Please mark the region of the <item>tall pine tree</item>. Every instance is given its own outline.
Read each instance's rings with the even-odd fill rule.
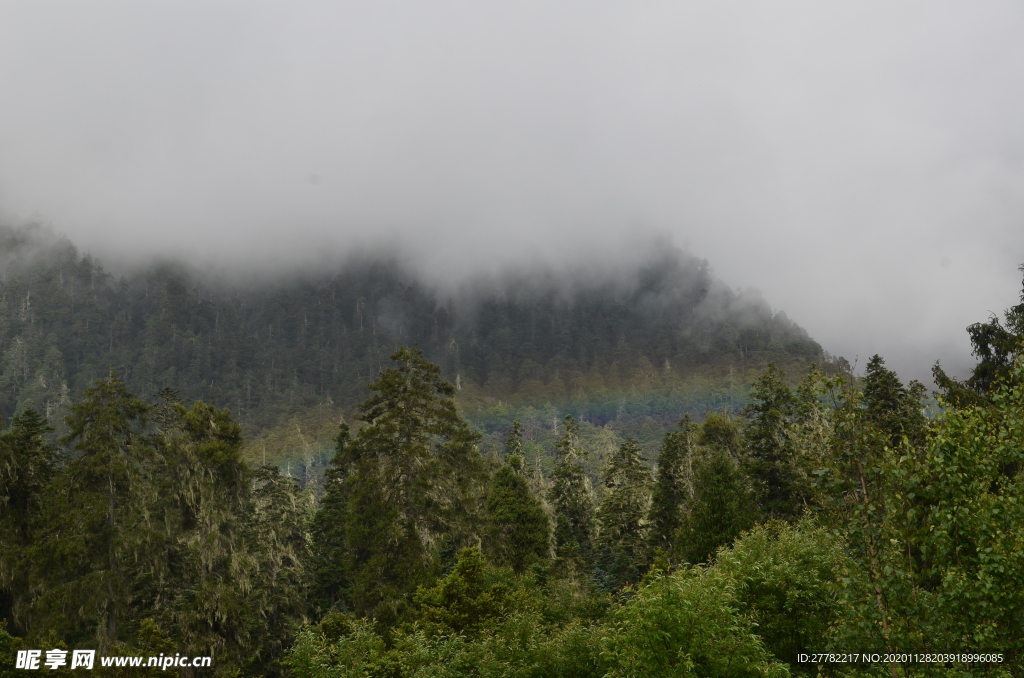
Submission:
[[[639,443],[633,439],[627,439],[611,457],[603,473],[604,494],[597,513],[599,532],[596,542],[598,567],[602,573],[606,590],[618,590],[624,584],[637,582],[644,571],[647,559],[645,552],[647,521],[651,500],[650,488],[651,480]]]
[[[795,447],[791,438],[791,424],[796,412],[796,400],[785,380],[785,373],[771,362],[762,374],[755,380],[751,393],[751,403],[743,410],[749,421],[744,432],[749,448],[749,465],[752,475],[763,485],[762,500],[762,510],[769,518],[787,518],[797,516],[802,512],[806,497],[801,491],[800,475],[796,467]]]
[[[31,546],[44,501],[46,488],[57,472],[58,452],[47,436],[53,430],[42,416],[32,409],[27,409],[14,418],[9,428],[0,435],[0,553],[0,620],[7,619],[12,625],[12,631],[21,628],[17,618],[23,615],[28,601],[28,569],[30,564],[25,557],[26,549]]]
[[[551,534],[550,522],[539,499],[534,495],[524,474],[524,465],[522,453],[522,425],[517,419],[513,424],[506,446],[509,452],[506,462],[494,475],[486,503],[486,520],[483,539],[484,549],[491,563],[497,565],[507,565],[519,572],[532,563],[546,559],[549,555]]]
[[[693,495],[692,472],[692,458],[696,427],[687,414],[678,424],[678,430],[666,433],[659,453],[649,518],[650,527],[648,537],[652,550],[659,550],[666,555],[673,552],[683,514],[684,505]]]
[[[594,508],[590,482],[581,463],[587,453],[580,445],[580,426],[570,414],[564,420],[565,431],[556,444],[557,459],[552,475],[552,485],[549,491],[549,500],[555,512],[555,531],[556,553],[560,558],[589,560],[592,554],[592,544],[594,529]]]
[[[374,616],[386,622],[398,620],[408,608],[410,593],[420,584],[426,583],[438,571],[440,556],[470,542],[472,535],[471,518],[479,512],[487,475],[476,444],[479,437],[457,413],[453,399],[455,388],[441,378],[439,367],[424,359],[420,350],[401,348],[390,357],[398,365],[382,372],[370,388],[373,395],[360,406],[360,417],[366,424],[352,440],[343,441],[333,461],[328,490],[314,527],[318,536],[329,540],[317,544],[318,591],[339,598],[321,604],[348,606],[361,615]],[[325,525],[327,515],[344,526],[333,530]]]
[[[724,449],[713,447],[702,447],[694,460],[694,495],[686,504],[685,512],[679,531],[677,551],[682,560],[692,563],[703,562],[713,555],[717,548],[728,544],[744,530],[749,529],[757,519],[757,501],[749,479],[736,459]]]
[[[50,628],[69,641],[94,640],[105,648],[123,636],[120,620],[128,620],[137,576],[156,567],[159,556],[153,547],[157,529],[146,512],[153,486],[152,478],[156,457],[153,441],[143,433],[150,408],[131,393],[114,371],[85,390],[82,400],[71,408],[67,421],[69,432],[63,442],[72,444],[79,456],[69,463],[67,472],[58,476],[47,494],[47,503],[43,511],[41,533],[29,551],[32,562],[33,613],[36,629]]]

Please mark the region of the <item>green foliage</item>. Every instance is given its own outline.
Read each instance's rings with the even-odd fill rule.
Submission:
[[[276,468],[251,472],[241,458],[241,431],[228,412],[200,402],[185,407],[168,390],[156,408],[140,402],[113,373],[88,389],[84,399],[70,408],[65,443],[73,444],[78,455],[55,467],[41,437],[48,427],[32,413],[20,416],[9,440],[18,440],[21,458],[32,447],[50,476],[29,519],[29,540],[20,559],[25,579],[13,609],[30,642],[86,645],[113,654],[177,651],[191,655],[216,655],[215,674],[280,675],[277,659],[303,618],[305,602],[302,593],[309,502],[301,502],[294,480],[281,478]]]
[[[714,568],[733,580],[740,612],[750,616],[756,625],[756,632],[778,660],[787,663],[793,674],[817,675],[817,665],[796,662],[798,654],[819,652],[830,645],[829,631],[841,611],[837,581],[848,565],[841,540],[824,528],[807,519],[794,526],[781,521],[773,521],[757,527],[735,541],[732,546],[717,551]]]
[[[419,618],[421,626],[432,634],[455,634],[473,636],[480,631],[482,626],[491,623],[507,611],[510,601],[510,591],[507,584],[487,582],[487,562],[478,548],[470,547],[460,551],[452,572],[440,580],[431,588],[419,587],[413,599],[419,607]]]
[[[178,642],[187,648],[208,650],[220,657],[223,672],[244,663],[251,630],[247,622],[245,592],[249,586],[252,569],[243,535],[246,504],[250,487],[249,470],[240,458],[241,431],[228,412],[198,401],[188,408],[165,391],[161,405],[155,410],[164,464],[161,480],[149,502],[150,509],[169,529],[161,534],[160,569],[155,570],[146,595],[163,609],[158,620],[166,630],[175,629]],[[252,544],[250,548],[263,548],[262,544]]]
[[[749,420],[745,433],[750,452],[751,473],[764,484],[763,509],[768,517],[792,517],[800,514],[804,503],[797,472],[794,467],[795,453],[790,431],[790,425],[796,412],[796,403],[793,394],[785,380],[785,374],[772,363],[754,383],[751,393],[751,402],[744,411]]]
[[[556,444],[557,460],[552,476],[552,483],[548,499],[555,512],[555,530],[556,552],[560,558],[571,560],[580,559],[587,560],[591,557],[594,531],[594,507],[590,482],[581,464],[587,453],[579,444],[579,424],[569,415],[564,420],[565,432]]]
[[[600,678],[603,674],[597,651],[596,628],[575,624],[561,629],[545,625],[532,613],[516,613],[507,618],[495,631],[472,640],[457,635],[439,636],[420,631],[398,632],[390,649],[369,621],[362,620],[351,622],[352,631],[334,639],[317,627],[309,627],[301,632],[287,660],[292,674],[297,678],[388,678],[396,676],[415,678],[459,678],[463,676],[486,678]]]
[[[985,403],[987,395],[1002,381],[1007,380],[1013,371],[1015,362],[1019,356],[1024,355],[1024,290],[1021,291],[1021,303],[1006,310],[1003,323],[994,314],[987,323],[974,323],[967,328],[973,348],[973,353],[979,360],[967,381],[961,382],[948,376],[937,361],[933,369],[936,384],[944,391],[945,400],[952,405],[962,407]],[[1024,264],[1018,269],[1024,272]]]
[[[348,621],[339,625],[331,614],[323,620],[319,626],[306,627],[297,635],[295,643],[288,653],[285,661],[290,674],[298,678],[363,678],[382,674],[375,670],[380,664],[379,658],[386,653],[386,643],[374,630],[374,622],[364,619]]]
[[[351,487],[346,481],[351,464],[347,447],[350,441],[350,427],[342,422],[335,440],[335,453],[331,465],[325,473],[325,489],[324,494],[310,524],[311,546],[310,564],[312,575],[310,598],[323,613],[337,601],[341,601],[348,588],[348,581],[346,576],[347,544],[346,533],[349,495]]]
[[[317,537],[334,539],[317,544],[319,590],[339,596],[338,601],[362,614],[395,621],[406,612],[408,595],[437,571],[441,550],[466,542],[471,534],[470,516],[478,514],[485,487],[485,468],[475,445],[478,437],[457,413],[453,401],[454,387],[440,378],[440,368],[424,359],[420,350],[402,348],[391,357],[398,366],[384,371],[370,387],[373,396],[360,406],[361,420],[367,424],[349,441],[343,431],[332,467],[328,492],[316,524]],[[330,527],[330,521],[339,521],[344,527]]]
[[[693,488],[692,479],[692,461],[695,432],[696,427],[687,415],[679,423],[679,430],[666,433],[658,458],[656,474],[649,517],[650,529],[649,535],[652,548],[667,553],[674,549],[678,531],[682,521],[685,502],[692,497]]]
[[[610,678],[680,676],[736,678],[743,676],[789,676],[787,667],[773,658],[756,633],[750,619],[738,613],[741,606],[732,580],[715,569],[698,568],[682,568],[673,574],[655,573],[637,592],[636,596],[616,611],[610,624],[603,630],[602,656],[608,668],[604,675]]]
[[[14,668],[17,650],[22,649],[22,644],[21,639],[13,636],[8,632],[8,623],[5,618],[0,621],[0,678],[19,678],[24,675],[23,672]]]
[[[44,502],[46,488],[58,470],[58,453],[48,436],[52,429],[35,410],[27,409],[16,417],[0,436],[0,528],[0,593],[0,619],[13,621],[23,612],[29,596],[28,577],[31,564],[25,557],[27,549],[32,545]]]
[[[509,463],[501,467],[493,476],[485,507],[486,515],[483,538],[483,544],[489,559],[497,565],[508,565],[517,573],[529,566],[549,558],[551,535],[550,521],[537,497],[533,494],[525,477],[513,464],[517,457],[511,457]]]
[[[39,533],[25,555],[33,565],[30,575],[31,598],[30,627],[55,629],[63,637],[77,640],[92,638],[105,648],[123,635],[117,620],[129,618],[135,574],[156,567],[154,547],[155,530],[146,511],[153,470],[157,460],[153,442],[142,431],[150,409],[132,394],[114,372],[87,389],[82,401],[73,406],[67,419],[69,433],[63,442],[72,443],[79,456],[68,463],[67,471],[55,478],[46,492],[46,504],[41,512]]]
[[[756,496],[746,475],[735,459],[725,452],[711,449],[698,456],[693,465],[694,489],[693,498],[687,502],[685,514],[678,533],[677,551],[683,562],[698,563],[706,561],[721,546],[728,544],[743,531],[751,527],[757,518]]]
[[[607,590],[614,591],[629,583],[636,583],[646,569],[646,557],[647,516],[650,510],[651,496],[650,491],[651,477],[640,448],[635,440],[629,439],[621,445],[608,462],[603,474],[604,493],[597,511],[598,536],[595,544],[597,553],[596,563],[601,572],[604,586]]]
[[[283,476],[278,467],[268,466],[253,470],[251,490],[244,514],[243,535],[250,552],[247,564],[250,591],[246,591],[245,602],[249,612],[249,640],[243,649],[248,671],[254,675],[280,675],[280,656],[292,641],[296,625],[306,620],[306,591],[308,584],[309,523],[312,513],[312,497],[300,491],[297,479]]]
[[[925,433],[926,422],[921,401],[925,395],[925,387],[914,380],[905,388],[896,373],[884,367],[884,360],[876,354],[868,362],[864,379],[862,404],[866,411],[865,415],[868,421],[881,432],[889,436],[889,444],[896,446],[904,435],[914,444],[921,444]]]
[[[842,624],[837,628],[836,645],[918,652],[949,646],[1004,653],[1010,667],[1024,658],[1024,626],[1016,612],[1024,606],[1019,582],[1024,575],[1024,488],[1019,470],[1024,466],[1024,365],[1019,359],[1009,377],[988,394],[988,402],[942,413],[923,448],[915,448],[906,440],[890,448],[889,437],[854,405],[842,410],[833,465],[826,476],[830,517],[845,536],[855,563],[846,574]],[[979,666],[975,675],[996,675],[999,667]]]
[[[335,612],[329,614],[317,625],[302,630],[285,661],[294,676],[524,676],[535,677],[560,676],[596,678],[603,674],[598,655],[598,629],[579,605],[580,601],[567,603],[567,608],[551,615],[549,608],[566,601],[563,586],[554,587],[559,592],[552,596],[550,586],[539,586],[531,575],[510,578],[508,569],[489,566],[477,548],[463,549],[452,572],[429,587],[421,587],[415,596],[420,608],[415,623],[387,630],[386,637],[380,625]],[[552,621],[552,615],[565,621]]]

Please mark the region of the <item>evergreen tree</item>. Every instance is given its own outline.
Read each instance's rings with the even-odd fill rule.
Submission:
[[[744,440],[737,422],[726,414],[709,413],[701,423],[697,437],[698,444],[716,452],[720,452],[737,460],[743,457]]]
[[[160,505],[165,524],[170,528],[165,545],[165,576],[158,596],[165,613],[160,620],[167,631],[173,630],[180,645],[192,651],[205,651],[218,656],[224,669],[243,666],[251,639],[247,611],[246,590],[252,587],[252,553],[273,548],[271,544],[252,543],[247,550],[243,536],[245,512],[250,492],[250,473],[241,456],[241,431],[228,412],[199,401],[186,408],[170,391],[163,392],[163,403],[155,411],[166,465]]]
[[[137,578],[155,567],[160,554],[152,548],[157,527],[149,521],[147,506],[153,486],[153,468],[157,460],[152,440],[143,431],[150,408],[132,395],[114,371],[87,389],[81,401],[72,407],[67,422],[69,433],[62,442],[72,444],[80,456],[69,463],[67,472],[57,477],[47,492],[40,533],[28,554],[33,563],[32,581],[35,628],[50,628],[65,638],[76,640],[95,638],[103,648],[118,640],[124,627],[118,620],[131,621],[130,609]]]
[[[756,498],[750,486],[749,480],[736,460],[726,452],[712,448],[704,450],[694,461],[694,496],[687,504],[685,514],[680,527],[678,544],[679,554],[687,563],[702,563],[713,555],[717,548],[728,544],[744,530],[748,529],[754,524],[757,514]]]
[[[913,443],[918,444],[922,443],[927,421],[922,411],[921,399],[925,396],[925,387],[917,381],[911,381],[908,387],[904,387],[895,372],[885,368],[883,359],[876,354],[868,362],[864,381],[862,401],[867,419],[889,438],[891,444],[895,446],[904,435]]]
[[[612,456],[602,476],[605,489],[597,514],[599,535],[596,541],[598,565],[604,574],[605,587],[610,590],[618,590],[624,584],[638,582],[647,559],[644,551],[651,500],[651,478],[639,445],[635,439],[627,439]]]
[[[521,449],[522,424],[516,420],[510,433],[506,448],[511,450],[505,464],[496,472],[492,480],[486,503],[486,522],[484,528],[483,544],[490,561],[497,566],[507,565],[519,572],[532,563],[547,558],[550,550],[551,529],[549,520],[538,498],[533,494],[525,477]]]
[[[793,517],[800,514],[807,499],[801,491],[790,426],[796,412],[796,403],[794,395],[785,381],[785,374],[773,364],[769,365],[753,384],[750,404],[743,410],[749,420],[744,432],[749,447],[750,457],[749,464],[752,475],[763,484],[762,511],[769,517]]]
[[[728,544],[743,530],[752,526],[757,517],[757,497],[750,479],[743,466],[744,442],[736,421],[724,414],[710,413],[694,432],[698,444],[688,458],[692,468],[692,488],[681,507],[681,516],[672,554],[690,563],[699,563],[708,559],[718,547]]]
[[[682,520],[684,503],[692,497],[692,457],[695,427],[688,414],[678,424],[679,430],[670,432],[665,435],[659,454],[649,517],[650,528],[649,535],[651,546],[667,554],[673,551],[678,530]]]
[[[330,465],[325,472],[325,490],[318,509],[314,515],[310,525],[311,541],[311,564],[312,588],[310,597],[319,613],[325,614],[333,604],[344,600],[349,585],[346,577],[347,553],[346,528],[349,498],[351,487],[346,481],[353,468],[355,460],[350,457],[350,428],[348,424],[342,423],[335,441],[335,454]]]
[[[454,387],[440,378],[440,368],[424,359],[421,350],[402,348],[390,357],[398,365],[381,373],[377,381],[369,386],[373,395],[360,406],[360,417],[366,424],[353,439],[340,446],[332,466],[331,482],[341,486],[328,494],[320,511],[343,519],[342,542],[318,544],[318,566],[319,590],[329,592],[344,585],[343,601],[361,614],[396,621],[407,607],[409,593],[436,573],[440,552],[468,541],[472,532],[471,517],[478,512],[486,475],[476,443],[479,437],[457,413],[453,399]],[[343,558],[338,572],[329,572],[324,560],[333,553]],[[318,534],[327,535],[323,518],[317,518]]]
[[[555,512],[555,531],[556,553],[560,558],[590,560],[594,527],[594,509],[590,482],[580,462],[586,457],[586,451],[580,447],[579,434],[579,425],[571,415],[567,415],[564,421],[565,431],[556,444],[557,459],[552,475],[552,485],[550,489],[549,501]]]
[[[995,315],[987,322],[973,324],[967,328],[974,354],[979,360],[970,377],[962,382],[949,377],[937,361],[933,369],[933,374],[936,384],[943,390],[946,401],[958,407],[965,407],[972,404],[985,404],[988,400],[988,394],[996,388],[999,382],[1010,379],[1016,358],[1024,354],[1024,289],[1021,291],[1021,303],[1006,310],[1003,323]],[[1018,269],[1024,272],[1024,264]]]
[[[522,439],[523,429],[521,420],[517,419],[513,421],[505,446],[508,458],[518,458],[518,462],[510,462],[514,465],[522,467],[524,461],[522,447]]]
[[[308,523],[311,517],[312,497],[299,489],[297,479],[282,475],[279,467],[265,466],[252,471],[252,488],[245,514],[244,535],[249,558],[249,586],[244,603],[248,611],[250,640],[243,655],[250,673],[262,676],[277,676],[281,674],[280,658],[293,639],[295,627],[306,620],[306,603],[304,591],[308,581],[307,569],[309,545]]]
[[[0,530],[0,619],[14,623],[16,615],[24,612],[28,591],[25,551],[32,544],[35,530],[43,506],[45,489],[57,471],[58,454],[56,448],[47,438],[52,429],[35,410],[27,409],[15,417],[9,428],[0,435]]]
[[[478,548],[469,546],[460,551],[451,573],[429,588],[420,587],[415,594],[415,601],[419,606],[420,624],[430,632],[440,634],[476,635],[482,627],[500,617],[509,606],[509,587],[504,583],[488,582],[488,563]]]

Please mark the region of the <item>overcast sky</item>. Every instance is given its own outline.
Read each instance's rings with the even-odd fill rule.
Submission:
[[[231,263],[283,257],[295,263],[380,238],[401,243],[445,279],[524,260],[625,256],[633,234],[668,234],[675,244],[709,260],[715,273],[733,287],[755,287],[832,352],[861,360],[878,351],[907,376],[924,377],[936,358],[959,371],[971,363],[964,327],[1016,302],[1024,241],[1024,3],[1009,2],[728,2],[442,2],[247,2],[3,2],[0,6],[0,211],[8,224],[35,216],[95,254],[178,254]]]

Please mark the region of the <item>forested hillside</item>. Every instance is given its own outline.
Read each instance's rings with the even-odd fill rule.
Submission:
[[[436,289],[394,259],[356,257],[301,274],[215,278],[181,264],[151,264],[111,275],[99,261],[39,227],[0,230],[0,411],[6,419],[30,406],[60,425],[68,406],[88,385],[114,369],[134,392],[147,399],[168,388],[184,401],[201,400],[229,409],[248,437],[261,433],[259,452],[282,462],[323,438],[368,395],[366,388],[399,345],[418,346],[456,386],[459,405],[481,430],[500,434],[513,418],[550,423],[569,413],[598,426],[615,420],[637,435],[647,421],[647,441],[657,438],[684,412],[742,406],[751,378],[770,361],[796,371],[823,357],[821,347],[794,323],[755,294],[735,292],[713,277],[706,263],[676,249],[653,255],[640,265],[594,273],[581,270],[544,270],[471,280],[460,288]]]
[[[1024,363],[1024,292],[1019,306],[968,329],[979,361],[969,378],[958,382],[936,365],[942,410],[926,418],[923,384],[904,384],[879,355],[868,360],[863,377],[807,370],[796,385],[772,362],[755,377],[743,410],[707,413],[699,422],[686,414],[661,439],[653,460],[632,437],[615,442],[594,469],[594,439],[571,413],[558,422],[553,440],[537,440],[518,419],[506,429],[500,455],[481,454],[481,436],[459,411],[456,388],[418,348],[401,347],[390,355],[348,422],[339,424],[321,492],[273,465],[253,466],[243,458],[243,432],[227,410],[199,401],[185,404],[166,388],[153,403],[140,399],[113,373],[98,379],[68,406],[60,439],[36,410],[24,408],[0,433],[0,675],[18,675],[14,661],[34,648],[59,665],[66,649],[93,648],[103,657],[211,657],[210,669],[178,668],[179,675],[410,678],[461,676],[536,678],[867,676],[1021,677],[1024,671]],[[528,446],[542,448],[552,464],[530,463]],[[98,663],[96,675],[125,675],[125,669]]]

